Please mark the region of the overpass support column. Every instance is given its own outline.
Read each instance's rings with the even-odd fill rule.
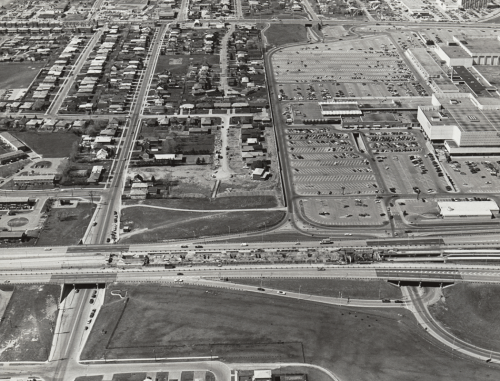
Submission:
[[[423,287],[422,286],[422,282],[419,282],[419,288]]]

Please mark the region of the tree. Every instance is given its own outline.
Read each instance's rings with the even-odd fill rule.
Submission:
[[[199,157],[196,159],[196,165],[200,165],[201,163],[201,161]]]
[[[205,158],[202,158],[201,160],[201,164],[206,164]]]

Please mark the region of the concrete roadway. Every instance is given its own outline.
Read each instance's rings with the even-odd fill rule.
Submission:
[[[35,284],[48,283],[61,283],[72,284],[114,282],[172,282],[177,278],[181,277],[186,281],[198,282],[203,279],[238,278],[261,278],[330,279],[334,278],[347,279],[379,279],[408,281],[445,282],[467,282],[500,283],[500,269],[495,266],[470,266],[451,264],[421,264],[403,265],[396,263],[383,263],[385,264],[341,266],[324,266],[324,271],[317,271],[323,265],[296,265],[292,266],[276,265],[249,265],[216,267],[212,265],[191,267],[178,267],[174,269],[165,269],[161,267],[145,267],[138,269],[100,268],[80,268],[45,270],[30,270],[4,271],[0,272],[0,283],[31,283]]]

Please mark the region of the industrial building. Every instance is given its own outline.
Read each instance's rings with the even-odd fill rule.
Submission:
[[[319,102],[321,110],[322,116],[333,116],[350,115],[348,116],[360,115],[363,113],[359,108],[358,102],[352,102],[346,101],[348,102]]]
[[[417,118],[424,132],[431,141],[438,143],[442,143],[450,155],[479,156],[500,155],[500,98],[475,98],[471,93],[456,93],[454,94],[433,94],[432,99],[432,106],[419,106]]]
[[[471,55],[466,51],[460,45],[456,43],[449,43],[445,45],[436,45],[435,52],[441,59],[445,61],[448,67],[462,66],[465,67],[473,67],[473,59]]]
[[[438,206],[440,210],[440,215],[444,218],[491,218],[499,213],[499,208],[495,201],[491,200],[487,201],[438,201]]]
[[[475,65],[500,65],[500,36],[493,37],[459,38],[457,36],[453,36],[453,40],[472,58]]]

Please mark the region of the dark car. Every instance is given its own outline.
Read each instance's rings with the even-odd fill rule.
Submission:
[[[196,245],[195,248],[203,248],[203,246],[201,245]]]
[[[381,302],[385,303],[389,303],[392,301],[389,299],[385,298],[381,300],[383,301]]]
[[[402,300],[398,300],[400,299],[396,300],[395,299],[394,303],[404,303],[404,301]]]
[[[260,287],[257,289],[260,291],[265,291],[265,289]]]
[[[90,304],[94,304],[94,299],[90,299]]]
[[[181,248],[188,248],[188,245],[181,245]]]
[[[181,272],[177,273],[178,277],[179,276],[185,275]]]

